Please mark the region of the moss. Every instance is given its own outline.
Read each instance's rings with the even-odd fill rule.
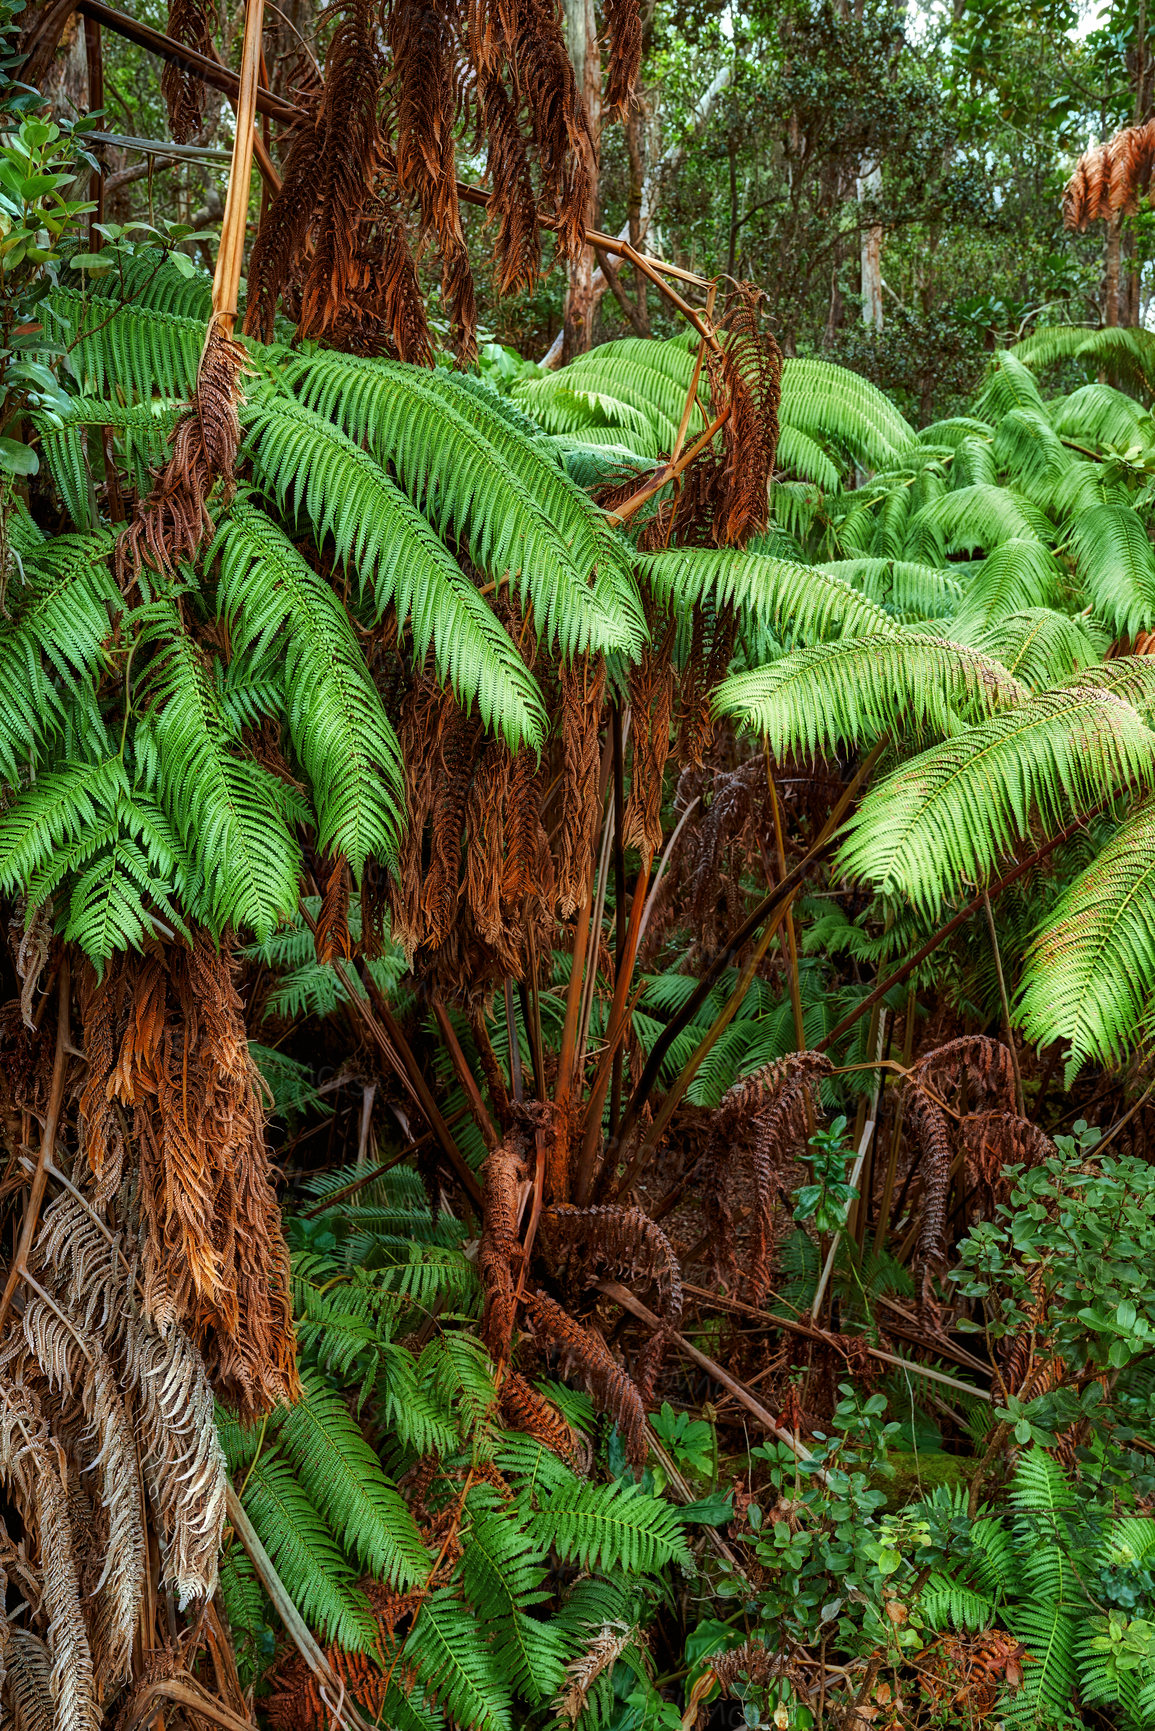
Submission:
[[[940,1485],[969,1485],[970,1478],[978,1463],[974,1457],[932,1452],[914,1452],[890,1450],[887,1461],[894,1470],[894,1477],[878,1476],[878,1488],[886,1492],[888,1509],[895,1510],[914,1500],[931,1493]]]

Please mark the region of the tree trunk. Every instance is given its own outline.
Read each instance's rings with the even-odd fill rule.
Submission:
[[[598,166],[600,130],[601,76],[594,0],[563,0],[567,42],[579,90],[582,95],[589,120],[592,143],[588,144],[591,172],[591,192],[585,215],[585,225],[596,229],[598,222]],[[584,246],[579,256],[570,264],[562,341],[563,365],[589,349],[592,343],[593,321],[598,298],[593,291],[595,264],[592,249]]]
[[[883,233],[881,224],[873,223],[860,229],[862,315],[863,323],[879,333],[883,328],[883,313],[881,260]],[[881,195],[882,181],[880,164],[864,161],[857,183],[857,193],[860,206],[866,202],[876,203]]]
[[[1120,317],[1121,218],[1117,215],[1108,219],[1103,282],[1103,322],[1106,327],[1115,327],[1119,325]]]

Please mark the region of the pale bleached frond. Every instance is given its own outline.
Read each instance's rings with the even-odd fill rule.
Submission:
[[[1029,835],[1038,841],[1060,833],[1074,818],[1098,809],[1127,789],[1149,786],[1155,775],[1155,738],[1135,710],[1113,694],[1086,687],[1039,693],[1018,708],[977,725],[916,757],[869,790],[852,819],[838,858],[840,869],[933,915],[946,897],[989,881],[997,869]]]

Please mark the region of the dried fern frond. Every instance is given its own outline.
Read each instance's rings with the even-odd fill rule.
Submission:
[[[198,135],[203,125],[206,87],[201,79],[177,62],[166,60],[161,73],[161,87],[167,110],[173,139],[179,143],[188,143]],[[170,0],[166,31],[176,41],[210,58],[213,53],[212,28],[216,20],[215,9],[208,0]]]
[[[566,1665],[565,1686],[552,1704],[554,1712],[560,1720],[575,1726],[587,1709],[591,1692],[600,1677],[611,1671],[625,1650],[637,1636],[637,1629],[625,1623],[610,1623],[603,1626],[593,1637],[587,1646]]]
[[[648,1451],[645,1409],[636,1384],[615,1361],[601,1336],[577,1322],[554,1300],[544,1293],[527,1289],[523,1300],[528,1320],[539,1337],[558,1346],[575,1371],[579,1374],[599,1410],[611,1417],[619,1429],[628,1459],[639,1469],[644,1464]]]
[[[1124,128],[1106,142],[1093,146],[1081,156],[1064,190],[1063,201],[1064,221],[1067,227],[1082,232],[1090,222],[1136,212],[1141,198],[1150,196],[1155,165],[1155,120],[1149,120],[1140,125]]]

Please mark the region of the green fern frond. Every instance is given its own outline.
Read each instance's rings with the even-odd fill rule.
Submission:
[[[404,1645],[402,1664],[412,1669],[424,1692],[441,1706],[460,1731],[511,1731],[511,1693],[486,1630],[455,1596],[451,1588],[443,1588],[425,1602]]]
[[[1155,1519],[1145,1516],[1127,1516],[1110,1521],[1096,1556],[1096,1564],[1100,1567],[1147,1567],[1155,1557]]]
[[[1148,629],[1155,621],[1155,554],[1141,516],[1132,507],[1102,502],[1077,515],[1070,538],[1078,575],[1098,614],[1126,634]]]
[[[1098,650],[1083,621],[1049,607],[1038,607],[1012,613],[969,635],[969,641],[985,654],[1001,662],[1012,674],[1036,690],[1071,680],[1077,669],[1089,667],[1098,660]]]
[[[64,715],[63,697],[77,694],[83,683],[96,679],[103,662],[103,645],[110,632],[110,614],[122,612],[124,604],[106,563],[113,537],[106,532],[58,536],[36,548],[22,561],[22,575],[13,574],[6,598],[10,616],[0,629],[0,768],[11,783],[17,781],[20,767],[50,730],[60,730]]]
[[[1155,373],[1155,342],[1148,331],[1123,327],[1112,327],[1095,330],[1080,326],[1053,326],[1038,329],[1014,346],[1014,355],[1026,365],[1037,372],[1059,360],[1073,358],[1085,363],[1090,371],[1103,375],[1112,384],[1136,391],[1150,399]]]
[[[63,931],[65,938],[79,945],[100,970],[114,952],[142,947],[146,939],[157,936],[157,920],[147,904],[157,907],[174,929],[187,936],[186,928],[170,897],[177,890],[175,862],[140,807],[125,800],[111,822],[88,831],[72,849],[62,851],[54,867],[57,881],[89,862],[74,883]],[[33,880],[32,900],[47,894],[47,879]],[[182,899],[187,905],[190,885],[181,881]]]
[[[286,820],[286,786],[255,762],[237,754],[214,685],[174,603],[165,598],[142,610],[141,645],[159,645],[141,689],[149,711],[134,733],[138,759],[156,797],[182,839],[211,900],[211,925],[217,933],[227,926],[250,928],[261,942],[296,908],[302,859]]]
[[[1155,805],[1148,801],[1126,820],[1096,858],[1063,893],[1025,957],[1017,1018],[1027,1038],[1037,1045],[1063,1039],[1070,1055],[1070,1075],[1088,1059],[1112,1064],[1134,1046],[1150,994],[1155,987]]]
[[[943,1574],[932,1574],[926,1585],[918,1602],[919,1610],[932,1629],[952,1628],[977,1632],[988,1628],[995,1619],[995,1605],[991,1596],[959,1584]]]
[[[110,309],[107,299],[86,296],[72,289],[55,288],[38,304],[38,313],[49,341],[68,349],[69,363],[83,391],[122,401],[125,392],[146,399],[155,395],[188,400],[193,393],[205,334],[204,321],[125,303]]]
[[[162,464],[168,435],[185,404],[155,399],[126,406],[99,397],[73,399],[68,410],[34,417],[40,434],[42,456],[72,521],[83,531],[98,528],[94,514],[95,494],[81,436],[86,432],[102,428],[112,429],[124,453],[134,487],[142,497],[150,488],[150,470]]]
[[[184,257],[180,269],[169,253],[153,245],[145,244],[129,249],[122,244],[117,251],[115,267],[105,272],[68,272],[67,286],[77,288],[83,286],[91,297],[116,302],[124,301],[149,309],[207,322],[212,306],[212,275]]]
[[[1032,1731],[1040,1724],[1066,1716],[1076,1686],[1075,1645],[1078,1626],[1076,1619],[1052,1602],[1027,1600],[1007,1607],[1006,1618],[1012,1634],[1026,1647],[1022,1685],[1014,1694],[1006,1693],[998,1711],[1007,1727]]]
[[[945,494],[922,508],[912,520],[907,540],[907,557],[921,559],[928,537],[948,554],[989,552],[1011,539],[1049,539],[1055,534],[1044,513],[1010,488],[978,483]]]
[[[919,442],[932,446],[942,446],[956,450],[966,440],[972,438],[989,441],[993,436],[994,429],[991,424],[974,416],[956,416],[932,423],[917,434]]]
[[[972,1550],[970,1569],[980,1589],[993,1596],[998,1593],[1016,1595],[1022,1593],[1021,1558],[1007,1523],[999,1516],[983,1516],[974,1522],[970,1530]]]
[[[1062,581],[1063,571],[1052,552],[1035,537],[1025,539],[1013,538],[1002,543],[968,574],[961,602],[953,616],[952,629],[962,642],[971,640],[970,634],[995,624],[1007,615],[1030,607],[1049,607]]]
[[[950,473],[950,491],[959,491],[967,487],[976,485],[997,486],[999,470],[993,448],[993,440],[989,437],[964,437],[957,445]]]
[[[909,618],[928,619],[954,614],[964,595],[964,587],[955,571],[904,560],[865,557],[824,564],[819,568],[861,589],[872,599]]]
[[[565,1636],[548,1621],[539,1621],[526,1613],[549,1598],[547,1557],[489,1486],[477,1486],[466,1499],[470,1522],[463,1541],[462,1578],[465,1592],[479,1619],[489,1625],[491,1643],[502,1672],[517,1693],[534,1706],[554,1695],[560,1685],[567,1655]]]
[[[115,808],[119,799],[129,794],[123,761],[112,755],[97,763],[72,760],[42,774],[0,818],[0,888],[13,895],[27,888],[34,874],[51,862],[55,853],[93,828]]]
[[[638,568],[648,580],[656,600],[676,612],[711,598],[716,606],[731,605],[774,631],[789,631],[792,636],[822,640],[852,634],[893,632],[895,627],[885,610],[850,584],[824,570],[750,552],[720,551],[687,547],[638,556]]]
[[[431,647],[438,677],[450,685],[464,710],[475,700],[483,722],[504,736],[511,749],[540,745],[547,724],[540,692],[517,650],[471,582],[413,504],[369,454],[323,417],[277,398],[243,412],[256,481],[274,494],[283,512],[308,516],[319,545],[331,534],[340,560],[357,571],[362,601],[370,593],[376,619],[393,603],[401,626],[410,621],[415,659],[420,663]]]
[[[715,691],[715,713],[739,717],[744,725],[763,734],[776,758],[798,748],[812,754],[830,750],[839,743],[873,741],[890,731],[948,734],[958,730],[957,710],[985,717],[1024,701],[1029,693],[1000,666],[975,651],[940,638],[911,635],[855,638],[800,649],[760,668],[731,676]]]
[[[1075,1506],[1073,1491],[1060,1465],[1040,1447],[1033,1446],[1020,1452],[1011,1481],[1010,1500],[1017,1513],[1015,1532],[1021,1552],[1020,1568],[1029,1593],[1057,1605],[1068,1603],[1074,1594],[1079,1603],[1085,1599],[1069,1557],[1070,1532],[1067,1515]]]
[[[285,535],[249,502],[238,497],[220,527],[209,557],[220,557],[218,601],[239,653],[276,640],[283,644],[288,726],[294,749],[310,781],[318,822],[318,846],[324,851],[344,853],[358,878],[368,856],[389,860],[395,855],[401,821],[403,774],[398,744],[345,612],[331,588],[320,579]]]
[[[1056,484],[1075,459],[1064,445],[1041,409],[1020,408],[1004,416],[999,423],[992,449],[992,453],[999,467],[1013,477],[1015,486],[1041,508],[1048,508]]]
[[[996,425],[1005,417],[1017,410],[1033,411],[1044,416],[1045,408],[1022,344],[1013,350],[998,352],[992,360],[985,380],[974,402],[974,411],[977,416]]]
[[[602,516],[537,442],[526,439],[472,396],[454,403],[422,369],[327,352],[290,361],[283,374],[308,406],[333,421],[353,440],[364,443],[380,464],[390,463],[403,489],[442,536],[453,531],[466,542],[472,562],[496,582],[508,576],[523,603],[533,600],[536,629],[544,642],[558,641],[567,656],[583,650],[627,649],[640,641],[644,626],[626,569],[626,543],[606,528]]]
[[[1135,400],[1102,381],[1077,388],[1052,409],[1052,425],[1059,436],[1087,444],[1126,447],[1150,442],[1151,419]]]
[[[528,1529],[543,1548],[552,1548],[564,1559],[577,1562],[582,1568],[628,1574],[655,1573],[675,1562],[688,1566],[688,1556],[679,1515],[673,1505],[624,1480],[603,1484],[577,1482],[543,1495],[536,1511],[529,1516]]]
[[[373,1652],[377,1636],[377,1625],[365,1595],[355,1586],[355,1571],[343,1554],[320,1513],[310,1501],[289,1464],[266,1447],[250,1466],[241,1501],[280,1577],[306,1621],[326,1639],[354,1652]]]
[[[367,1571],[393,1586],[408,1587],[428,1575],[430,1560],[409,1507],[386,1475],[338,1393],[315,1371],[302,1372],[302,1399],[276,1416],[277,1441],[291,1461],[306,1495]]]
[[[790,471],[800,479],[812,481],[829,494],[839,491],[841,480],[839,470],[827,453],[816,440],[793,425],[783,425],[780,429],[776,458],[776,469]]]
[[[270,1632],[267,1602],[252,1564],[239,1544],[235,1543],[219,1558],[219,1584],[242,1687],[247,1687],[254,1681],[261,1667],[262,1647]]]
[[[779,416],[782,424],[795,428],[824,447],[833,442],[864,467],[877,470],[892,466],[899,454],[915,442],[914,430],[883,392],[860,375],[826,360],[789,357],[783,362]]]
[[[849,834],[838,857],[841,870],[874,883],[879,890],[906,898],[930,915],[955,888],[986,882],[999,861],[1031,833],[1041,838],[1059,833],[1075,816],[1095,809],[1131,785],[1149,785],[1155,772],[1155,740],[1134,709],[1108,693],[1079,688],[1037,694],[1016,710],[980,724],[917,757],[871,789],[848,826]]]

